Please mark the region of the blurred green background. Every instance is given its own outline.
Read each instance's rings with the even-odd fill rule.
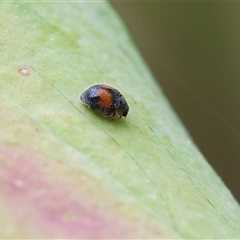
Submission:
[[[240,120],[239,104],[240,96],[240,3],[231,2],[142,2],[110,1],[126,23],[145,60],[166,94],[173,107],[180,117],[196,143],[209,162],[218,173],[240,203],[240,128],[239,124]]]

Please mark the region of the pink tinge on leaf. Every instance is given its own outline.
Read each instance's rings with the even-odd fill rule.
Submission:
[[[53,164],[51,159],[46,158],[26,149],[4,147],[6,148],[0,148],[0,192],[6,200],[6,205],[10,214],[13,215],[16,223],[16,228],[24,229],[24,233],[31,229],[31,233],[34,233],[34,229],[42,236],[48,237],[69,238],[126,238],[131,235],[129,226],[116,218],[118,216],[111,216],[111,213],[103,214],[103,211],[99,211],[96,195],[96,204],[92,206],[88,204],[88,198],[92,198],[81,189],[81,185],[74,184],[74,187],[69,183],[60,180],[50,174],[46,169],[52,169],[56,167],[56,163]]]

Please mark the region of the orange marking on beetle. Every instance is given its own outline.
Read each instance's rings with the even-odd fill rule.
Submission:
[[[99,103],[98,101],[99,106],[107,108],[110,108],[111,107],[113,103],[112,94],[107,91],[103,89],[99,89],[98,91],[97,89],[97,92],[100,97]]]

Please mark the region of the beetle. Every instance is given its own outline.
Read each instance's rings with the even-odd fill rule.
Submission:
[[[118,114],[121,119],[122,116],[125,117],[128,115],[129,109],[128,103],[121,93],[115,88],[109,85],[105,84],[97,84],[89,87],[81,94],[80,99],[83,103],[85,105],[91,109],[97,109],[103,114],[99,117],[106,116],[111,116],[111,118],[115,117],[116,113]]]

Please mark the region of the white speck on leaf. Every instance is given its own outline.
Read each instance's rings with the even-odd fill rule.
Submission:
[[[14,185],[20,188],[24,187],[24,185],[25,185],[23,181],[19,179],[17,179],[14,181]]]

